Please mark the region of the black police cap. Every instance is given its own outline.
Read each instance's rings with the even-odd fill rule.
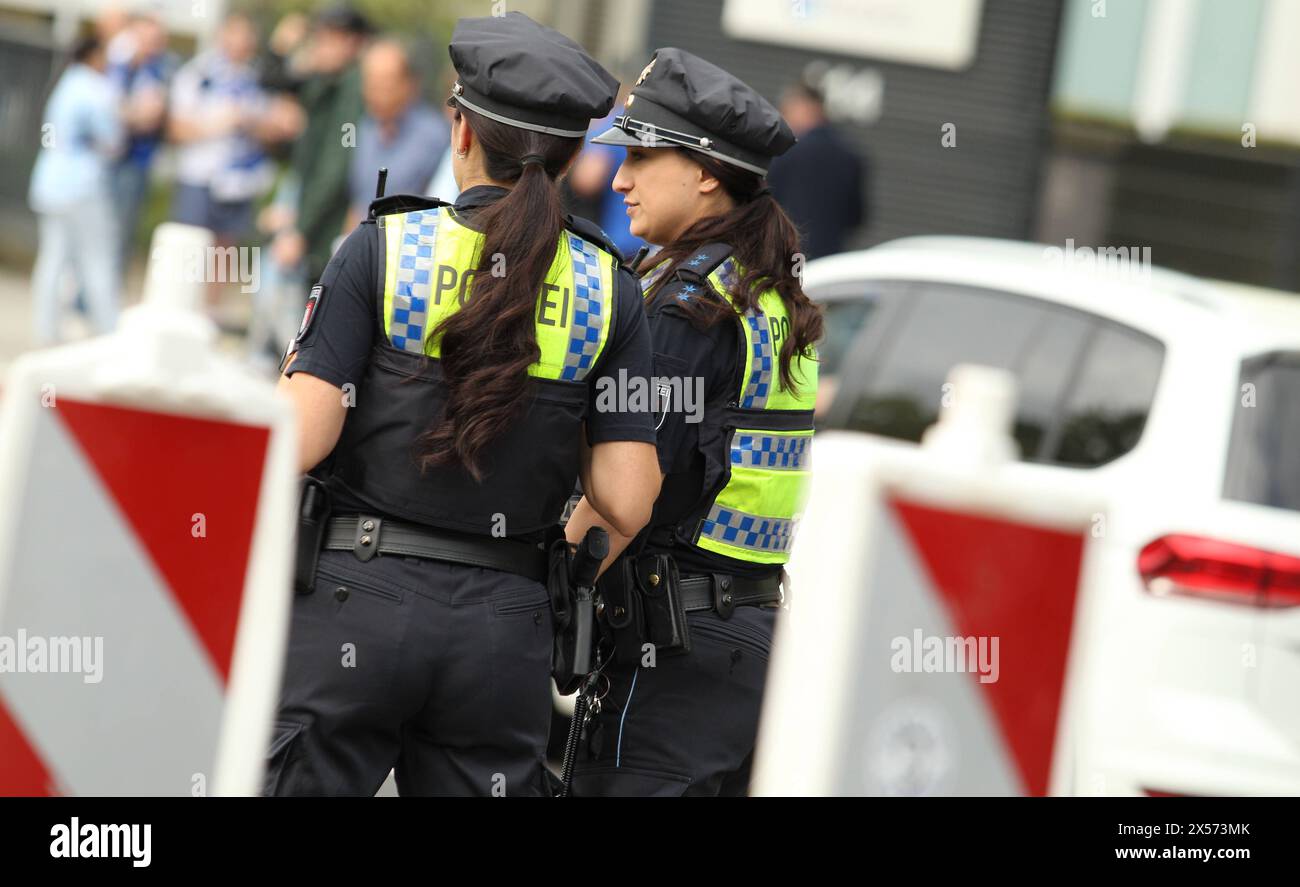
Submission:
[[[459,78],[453,90],[455,99],[464,106],[487,117],[509,125],[569,137],[584,137],[592,119],[606,116],[617,98],[618,81],[573,40],[515,11],[499,17],[463,18],[457,23],[448,51]]]
[[[339,5],[329,7],[318,13],[315,18],[316,27],[364,36],[371,34],[374,30],[367,18],[359,12],[347,5]]]
[[[657,50],[655,56],[642,72],[625,105],[624,114],[616,118],[612,128],[593,139],[596,143],[629,146],[657,147],[680,145],[765,176],[772,158],[785,153],[797,140],[775,107],[753,89],[728,72],[682,49],[670,47]]]

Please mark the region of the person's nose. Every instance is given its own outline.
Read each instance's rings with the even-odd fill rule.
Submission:
[[[617,171],[612,183],[612,189],[621,194],[627,195],[633,187],[633,181],[631,175],[627,173],[626,162],[622,163]]]

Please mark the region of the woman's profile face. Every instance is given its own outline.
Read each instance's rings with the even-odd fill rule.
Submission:
[[[656,246],[664,246],[674,241],[694,222],[716,212],[720,185],[698,165],[692,162],[680,150],[635,146],[626,148],[626,157],[616,174],[612,184],[613,189],[624,197],[625,208],[629,217],[631,234]]]

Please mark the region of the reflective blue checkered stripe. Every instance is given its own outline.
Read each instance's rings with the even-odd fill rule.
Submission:
[[[773,371],[775,356],[768,316],[755,305],[741,317],[749,340],[748,370],[739,404],[741,408],[759,410],[766,408],[773,381]],[[729,256],[709,276],[720,293],[734,293],[740,282],[740,269],[735,259]]]
[[[810,478],[814,399],[817,379],[815,362],[797,358],[792,388],[783,387],[776,369],[780,338],[789,329],[789,314],[779,292],[771,288],[758,295],[752,306],[736,314],[747,348],[738,381],[738,396],[728,412],[727,477],[719,492],[698,506],[693,544],[703,550],[750,563],[777,564],[786,563]],[[744,269],[730,256],[708,275],[710,286],[736,304]]]
[[[730,452],[730,462],[735,466],[801,471],[810,469],[811,435],[754,434],[737,432],[733,440]]]
[[[648,271],[640,280],[640,284],[643,295],[648,294],[653,287],[662,279],[671,266],[671,263],[665,261]]]
[[[724,291],[728,293],[734,292],[739,284],[740,277],[738,264],[734,258],[729,257],[718,266],[715,272]]]
[[[403,217],[398,264],[395,275],[395,288],[389,310],[389,336],[393,346],[401,350],[423,355],[426,330],[439,215],[439,209],[410,211]]]
[[[701,524],[699,536],[732,546],[756,551],[788,554],[793,540],[793,520],[780,519],[749,514],[734,509],[720,506],[715,503]]]
[[[432,336],[437,327],[461,308],[479,261],[484,235],[464,225],[446,208],[391,214],[378,219],[386,242],[382,309],[387,339],[397,350],[421,356],[440,357],[439,342]],[[612,329],[615,259],[597,246],[565,230],[556,240],[556,251],[538,298],[536,334],[540,353],[538,361],[528,368],[530,376],[582,383],[598,359]],[[446,297],[446,290],[458,293],[456,297]]]
[[[568,240],[572,260],[574,309],[571,321],[569,342],[560,378],[569,381],[581,381],[586,377],[600,349],[603,328],[607,321],[601,282],[601,255],[596,246],[570,233]]]
[[[770,328],[767,315],[752,309],[743,318],[749,335],[750,345],[750,370],[740,405],[744,409],[765,409],[773,378],[774,353]]]

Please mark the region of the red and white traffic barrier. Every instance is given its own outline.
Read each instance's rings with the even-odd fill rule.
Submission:
[[[770,795],[977,795],[1066,793],[1071,790],[1071,734],[1079,687],[1083,601],[1091,529],[1103,520],[1104,506],[1085,486],[1031,464],[1016,462],[1009,432],[1015,398],[1013,378],[999,370],[965,365],[954,369],[948,403],[919,448],[865,435],[828,433],[817,437],[812,490],[791,562],[792,600],[778,627],[755,764],[754,793]]]
[[[95,340],[26,355],[11,366],[0,405],[0,612],[0,795],[169,795],[257,793],[279,688],[291,591],[291,553],[296,491],[296,439],[291,411],[268,384],[216,350],[217,329],[199,310],[203,282],[185,278],[195,252],[211,248],[211,235],[202,229],[168,223],[156,231],[145,300],[123,314],[119,330]]]

